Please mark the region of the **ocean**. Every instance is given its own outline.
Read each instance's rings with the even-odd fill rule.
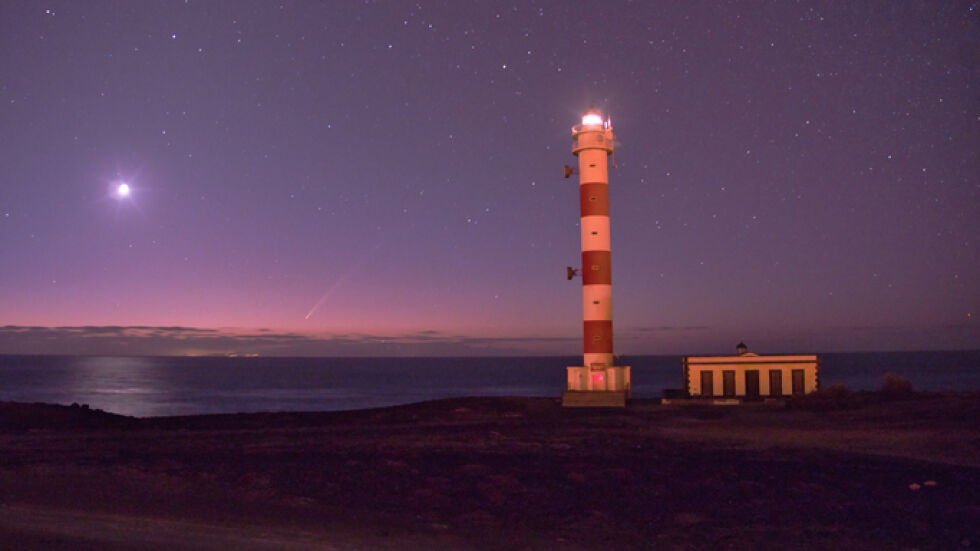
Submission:
[[[451,397],[476,396],[560,396],[565,383],[565,367],[581,361],[580,357],[396,358],[275,358],[14,356],[0,355],[0,401],[88,404],[92,408],[137,417],[268,411],[318,411],[369,408]],[[820,386],[842,384],[852,390],[878,390],[886,373],[895,373],[909,379],[916,390],[935,391],[980,390],[980,351],[897,352],[821,354]],[[682,370],[680,356],[631,356],[621,359],[632,368],[633,397],[657,398],[665,388],[681,388]]]

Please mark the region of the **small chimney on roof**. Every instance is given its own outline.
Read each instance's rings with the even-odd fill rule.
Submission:
[[[743,343],[745,342],[739,342],[737,346],[736,347],[736,351],[738,356],[745,355],[747,352],[747,346]]]

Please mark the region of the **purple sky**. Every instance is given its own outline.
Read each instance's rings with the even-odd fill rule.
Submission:
[[[565,282],[564,267],[580,263],[576,179],[562,180],[561,165],[572,164],[570,130],[591,103],[611,115],[619,143],[610,182],[616,353],[723,353],[743,338],[757,352],[980,348],[980,221],[980,29],[976,2],[490,2],[123,2],[4,1],[0,5],[0,323],[0,353],[508,354],[580,354],[581,281]],[[118,199],[112,192],[121,181],[131,185],[132,195]]]

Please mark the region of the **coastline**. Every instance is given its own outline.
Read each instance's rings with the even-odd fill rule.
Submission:
[[[462,396],[558,396],[566,384],[563,368],[580,359],[573,357],[385,358],[195,358],[0,356],[0,380],[4,382],[0,400],[62,404],[83,403],[112,412],[140,417],[272,411],[335,411],[374,408]],[[908,379],[917,391],[936,392],[980,389],[980,350],[960,351],[892,352],[821,354],[820,387],[842,384],[856,392],[878,390],[886,374],[893,373]],[[633,398],[660,398],[665,389],[684,388],[681,356],[630,356]]]
[[[119,549],[141,548],[246,549],[507,549],[780,548],[921,549],[976,548],[980,512],[980,399],[978,393],[914,394],[895,400],[865,392],[860,400],[803,400],[789,407],[672,407],[638,399],[626,410],[562,410],[556,398],[458,398],[368,410],[202,415],[137,419],[78,407],[0,403],[0,491],[3,497],[0,538],[24,548]]]

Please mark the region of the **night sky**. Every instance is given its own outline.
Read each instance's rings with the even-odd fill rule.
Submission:
[[[623,2],[204,2],[42,2],[0,2],[0,326],[0,353],[203,354],[581,354],[581,280],[565,281],[565,266],[580,264],[577,178],[562,179],[562,164],[572,164],[570,128],[592,104],[610,116],[619,142],[610,176],[615,348],[621,354],[728,352],[743,338],[753,352],[784,352],[980,348],[980,155],[980,29],[977,2]]]

